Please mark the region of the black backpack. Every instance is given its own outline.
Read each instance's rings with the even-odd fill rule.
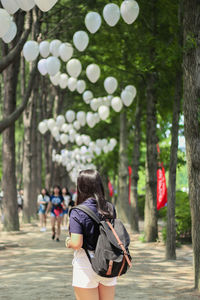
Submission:
[[[131,257],[129,252],[128,247],[130,243],[130,238],[128,233],[122,222],[118,219],[106,220],[101,221],[95,213],[88,207],[81,204],[71,209],[78,209],[85,212],[89,216],[99,225],[99,232],[100,232],[95,250],[94,255],[90,255],[87,249],[84,249],[91,263],[93,270],[100,276],[109,278],[123,275],[127,272],[128,268],[132,266],[131,261]]]

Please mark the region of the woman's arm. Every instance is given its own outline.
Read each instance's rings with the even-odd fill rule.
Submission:
[[[52,206],[52,204],[49,200],[48,205],[46,211],[45,215],[46,214],[47,215]]]
[[[75,250],[80,250],[78,249],[82,248],[83,242],[83,235],[81,234],[71,233],[71,236],[66,238],[65,244],[67,248],[71,248]]]

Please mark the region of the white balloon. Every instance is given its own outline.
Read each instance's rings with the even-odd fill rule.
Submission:
[[[87,47],[89,42],[89,38],[87,33],[84,31],[78,31],[74,34],[73,38],[73,42],[75,46],[80,52],[84,51]]]
[[[117,143],[117,140],[115,138],[111,138],[110,141],[111,144],[115,147]]]
[[[91,64],[87,66],[86,70],[86,74],[89,80],[93,83],[97,82],[99,78],[101,73],[100,68],[98,65],[94,64]]]
[[[95,119],[93,115],[93,113],[89,112],[88,112],[86,116],[86,121],[89,127],[92,128],[95,126]]]
[[[52,119],[48,119],[47,124],[49,130],[52,130],[55,125],[55,120],[51,118]]]
[[[111,101],[111,105],[114,111],[119,112],[120,112],[123,106],[122,102],[120,98],[121,97],[114,97]]]
[[[128,24],[132,24],[137,18],[139,14],[139,6],[137,2],[133,0],[126,0],[124,1],[123,1],[120,8],[121,14],[122,17],[124,21]]]
[[[93,33],[97,32],[101,25],[101,17],[98,13],[94,12],[91,12],[87,13],[87,14],[85,18],[85,23],[86,27],[90,33],[95,34]]]
[[[58,115],[56,119],[56,124],[59,128],[63,127],[61,126],[64,125],[65,121],[65,119],[63,115]]]
[[[91,141],[91,138],[87,135],[83,135],[83,141],[86,146],[90,146],[89,145]],[[88,151],[89,150],[85,151],[88,152]],[[86,147],[86,149],[87,149],[87,148]]]
[[[46,63],[46,59],[41,59],[38,63],[37,68],[38,66],[38,69],[41,74],[41,75],[45,76],[47,73]]]
[[[95,150],[96,154],[99,155],[101,154],[101,149],[98,147],[96,147]]]
[[[81,127],[80,123],[78,123],[80,122],[76,120],[73,124],[74,128],[77,130],[79,130]]]
[[[66,124],[66,123],[61,126],[61,131],[66,133],[67,131],[68,133],[69,128],[69,124]]]
[[[104,82],[104,87],[108,94],[112,94],[116,91],[118,84],[117,80],[115,79],[117,78],[111,77],[107,77]]]
[[[39,53],[39,47],[37,42],[35,41],[27,41],[24,45],[23,50],[23,54],[26,60],[29,62],[33,61],[38,57]]]
[[[24,0],[26,1],[22,0],[16,0],[16,1],[18,5],[22,10],[27,11],[31,10],[35,5],[35,1],[33,0]]]
[[[99,106],[98,99],[95,98],[91,100],[90,105],[91,109],[95,111],[97,111],[97,110]]]
[[[57,2],[59,0],[35,0],[35,3],[39,8],[41,10],[44,12],[46,12],[50,10]]]
[[[134,95],[130,92],[126,90],[123,90],[121,94],[121,98],[125,106],[127,106],[127,107],[131,105],[133,101],[134,97]]]
[[[72,123],[74,121],[75,117],[75,112],[71,110],[69,110],[67,111],[65,117],[66,115],[66,120],[70,123]]]
[[[10,16],[8,12],[4,9],[0,8],[0,37],[6,36],[5,35],[9,30],[11,24],[11,20],[12,21]]]
[[[82,94],[86,88],[86,84],[84,80],[78,80],[77,83],[77,90],[79,94]]]
[[[63,145],[68,144],[66,143],[70,140],[69,139],[68,135],[64,134],[61,134],[60,139],[60,140]]]
[[[41,134],[45,134],[46,133],[48,129],[47,124],[43,121],[39,123],[38,128]]]
[[[59,55],[64,62],[66,62],[72,57],[73,53],[73,48],[71,44],[69,43],[62,43],[59,48]]]
[[[66,66],[68,74],[72,77],[77,78],[80,74],[82,70],[82,66],[79,60],[77,59],[72,59],[68,61]]]
[[[51,132],[54,138],[58,136],[59,134],[59,128],[56,126],[54,126],[51,130]]]
[[[109,3],[111,4],[108,4],[104,7],[103,12],[103,16],[107,24],[112,27],[116,25],[120,18],[120,11],[119,6],[113,3]]]
[[[81,125],[81,126],[85,126],[86,122],[86,113],[84,111],[80,111],[78,112],[76,117],[79,122]]]
[[[19,8],[19,7],[16,2],[16,0],[1,0],[2,5],[5,10],[10,14],[14,14]]]
[[[102,120],[106,120],[109,116],[110,112],[109,107],[108,107],[104,105],[103,105],[99,107],[98,112],[101,119]]]
[[[63,73],[61,74],[60,75],[59,86],[63,89],[65,89],[67,87],[68,83],[68,75],[64,73]]]
[[[88,104],[93,97],[93,93],[91,91],[87,90],[83,93],[83,98],[84,102]]]
[[[95,122],[96,124],[99,123],[100,119],[99,114],[98,113],[94,113]]]
[[[76,140],[76,144],[79,146],[81,146],[83,144],[83,140],[81,136],[79,136],[81,135],[77,136],[75,140]]]
[[[51,81],[53,85],[57,86],[59,84],[60,78],[61,73],[59,71],[56,75],[52,76],[50,76],[50,81]]]
[[[68,80],[68,86],[69,90],[73,92],[74,91],[76,90],[77,83],[77,79],[76,78],[70,77]]]
[[[103,150],[105,154],[109,152],[109,149],[107,145],[103,147]]]
[[[49,49],[53,56],[58,57],[59,55],[59,48],[61,44],[61,41],[57,39],[53,40],[50,42],[50,44]]]
[[[57,57],[51,56],[46,59],[47,67],[48,74],[51,76],[54,76],[59,72],[60,68],[60,61]]]
[[[49,42],[47,41],[42,41],[39,45],[39,50],[40,54],[43,58],[47,58],[49,56],[50,52],[49,48],[50,46]]]
[[[125,90],[129,91],[133,96],[134,99],[135,97],[137,93],[137,92],[136,88],[132,85],[129,85],[125,87]]]
[[[12,21],[11,23],[8,31],[2,38],[5,43],[9,43],[15,38],[17,31],[17,27],[15,23],[15,22]]]

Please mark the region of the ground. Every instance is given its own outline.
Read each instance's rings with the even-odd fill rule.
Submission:
[[[50,227],[45,233],[41,233],[37,224],[30,225],[22,225],[20,233],[10,233],[0,232],[0,299],[5,300],[52,300],[57,299],[62,300],[67,299],[69,300],[74,299],[73,290],[71,286],[72,271],[72,267],[71,263],[73,255],[73,251],[64,247],[64,240],[67,233],[63,231],[60,243],[51,240],[51,236]],[[133,268],[125,275],[119,278],[116,290],[116,300],[123,299],[141,299],[145,300],[164,299],[186,299],[190,300],[195,299],[200,299],[200,294],[193,290],[193,282],[192,251],[191,246],[183,246],[177,250],[177,261],[165,261],[165,246],[161,243],[142,243],[139,239],[139,235],[135,235],[131,234],[131,244],[130,248],[133,259]]]

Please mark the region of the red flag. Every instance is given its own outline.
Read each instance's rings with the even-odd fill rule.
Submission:
[[[108,184],[109,194],[111,198],[114,194],[114,189],[110,181],[108,181]]]
[[[162,209],[160,208],[164,207],[167,202],[167,188],[166,183],[165,170],[163,166],[162,164],[162,166],[158,168],[157,173],[157,210]]]
[[[131,166],[128,166],[129,178],[129,205],[131,205],[131,180],[132,170]]]

